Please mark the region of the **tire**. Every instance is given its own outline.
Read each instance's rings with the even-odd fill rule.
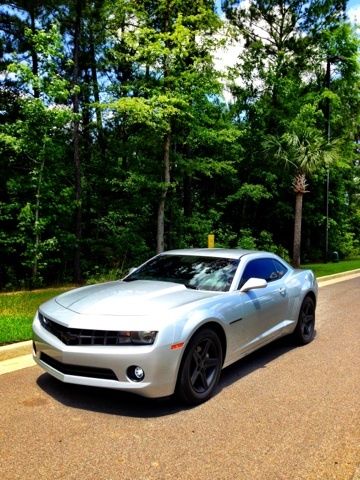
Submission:
[[[219,380],[222,368],[223,358],[222,346],[219,338],[215,332],[207,327],[195,333],[191,339],[185,351],[178,377],[176,392],[182,401],[189,405],[197,405],[206,401],[213,395]]]
[[[314,339],[315,333],[315,303],[311,297],[307,296],[303,301],[300,310],[297,325],[294,332],[293,336],[297,343],[301,345],[305,345],[309,343]]]

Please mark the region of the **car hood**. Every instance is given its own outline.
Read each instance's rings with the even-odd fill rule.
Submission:
[[[130,316],[150,315],[174,308],[218,294],[217,292],[209,292],[190,290],[183,285],[174,283],[157,281],[138,280],[130,282],[117,281],[80,288],[65,293],[59,296],[55,299],[56,303],[67,309],[80,314],[95,315]]]

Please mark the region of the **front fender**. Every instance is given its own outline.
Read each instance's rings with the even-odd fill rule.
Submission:
[[[190,340],[198,330],[209,324],[216,324],[218,328],[221,328],[224,334],[225,341],[226,343],[226,331],[225,324],[221,315],[211,315],[209,311],[198,311],[194,312],[191,312],[184,318],[176,323],[174,334],[174,344],[184,343],[180,355],[178,359],[177,372],[178,373],[183,357]]]

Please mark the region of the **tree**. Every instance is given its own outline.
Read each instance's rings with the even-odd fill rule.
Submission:
[[[314,107],[306,105],[289,125],[288,130],[279,138],[271,135],[265,143],[265,147],[269,152],[271,151],[276,158],[292,167],[294,171],[292,186],[296,196],[295,207],[293,249],[292,263],[296,268],[300,268],[301,236],[302,212],[303,198],[304,194],[308,192],[307,176],[322,167],[327,167],[332,163],[336,161],[339,157],[335,147],[324,140],[322,133],[317,127],[317,112]]]
[[[301,259],[315,261],[323,255],[325,227],[325,179],[329,171],[329,245],[341,255],[357,254],[360,247],[357,239],[359,230],[358,131],[360,106],[358,39],[344,17],[341,1],[255,0],[250,3],[227,0],[227,24],[216,15],[213,0],[141,0],[5,1],[0,7],[0,168],[0,225],[1,287],[68,281],[75,279],[119,278],[131,267],[165,248],[206,246],[207,234],[215,233],[217,246],[268,249],[287,256],[293,245],[293,224],[302,229]],[[227,41],[231,31],[242,47],[235,66],[219,73],[214,67],[214,52]],[[232,98],[228,105],[223,99],[223,80],[227,76]],[[294,214],[292,185],[297,174],[298,208]],[[295,264],[299,259],[297,239],[295,243]]]
[[[45,196],[45,185],[49,185],[48,169],[54,168],[54,164],[64,150],[60,146],[65,136],[65,125],[71,120],[71,115],[65,106],[58,108],[52,103],[54,98],[63,98],[69,95],[67,82],[59,76],[52,58],[57,55],[61,56],[61,41],[56,24],[49,31],[25,29],[26,39],[36,52],[37,68],[35,74],[32,64],[26,64],[15,55],[12,63],[8,65],[8,70],[15,76],[17,83],[26,85],[28,94],[17,98],[18,116],[0,126],[0,137],[3,151],[8,152],[9,164],[15,171],[20,170],[22,174],[13,175],[7,185],[14,204],[17,200],[17,217],[18,235],[13,243],[21,248],[20,252],[24,266],[32,268],[31,280],[33,285],[39,284],[41,277],[40,270],[46,266],[50,255],[58,247],[58,239],[44,234],[45,228],[51,221],[41,216],[45,209],[42,202]],[[24,192],[28,192],[26,199],[22,199]]]
[[[197,99],[207,95],[219,95],[220,85],[217,80],[209,50],[215,46],[211,36],[219,26],[219,20],[215,14],[213,2],[200,1],[196,2],[163,0],[155,2],[136,2],[130,6],[127,2],[117,2],[117,10],[118,14],[115,26],[120,37],[119,42],[126,45],[125,55],[130,58],[137,75],[131,80],[120,87],[125,94],[109,106],[130,123],[140,124],[154,130],[161,140],[162,182],[158,184],[157,233],[157,252],[163,251],[165,242],[164,238],[166,201],[171,185],[171,157],[173,153],[174,138],[184,123],[196,121],[195,113]]]
[[[281,180],[285,177],[279,173],[279,162],[289,161],[300,166],[298,180],[289,179],[298,194],[294,222],[296,226],[293,257],[296,265],[299,261],[300,204],[307,186],[302,174],[325,171],[325,160],[329,153],[328,136],[324,127],[336,120],[334,114],[327,122],[326,106],[335,100],[334,93],[330,92],[325,80],[324,63],[331,53],[332,58],[337,54],[337,85],[345,85],[347,81],[343,73],[352,71],[351,85],[356,85],[355,63],[353,54],[358,51],[348,27],[344,21],[343,5],[338,2],[314,2],[273,0],[269,1],[253,1],[249,7],[236,1],[224,2],[228,17],[234,26],[239,38],[243,38],[244,48],[238,64],[234,69],[233,76],[242,79],[233,84],[233,92],[236,99],[234,110],[243,128],[247,127],[256,140],[249,138],[249,148],[255,152],[255,168],[261,163],[263,169],[277,178],[277,192],[271,191],[271,198],[285,198],[284,188],[290,188]],[[341,143],[345,151],[349,152],[353,138],[339,131],[331,137]],[[305,112],[312,112],[308,131],[294,127]],[[345,169],[352,162],[350,153],[336,168]],[[276,149],[269,149],[269,144],[282,146],[276,155]],[[349,117],[356,122],[356,106]],[[345,106],[352,97],[351,93],[347,99],[341,98]],[[276,219],[277,230],[281,232],[280,220]],[[323,195],[315,191],[313,197]],[[355,106],[359,96],[355,93]],[[266,146],[262,152],[258,145]],[[308,172],[307,164],[312,166]]]

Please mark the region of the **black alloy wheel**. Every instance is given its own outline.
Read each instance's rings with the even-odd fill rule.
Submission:
[[[183,360],[180,369],[177,386],[177,393],[184,402],[191,405],[196,405],[206,401],[211,397],[218,383],[221,371],[223,359],[222,346],[218,336],[213,330],[205,328],[199,331],[192,337],[185,352]]]
[[[297,325],[294,334],[295,338],[300,345],[304,345],[310,343],[313,339],[315,335],[315,304],[312,298],[308,296],[304,300],[301,306]]]

